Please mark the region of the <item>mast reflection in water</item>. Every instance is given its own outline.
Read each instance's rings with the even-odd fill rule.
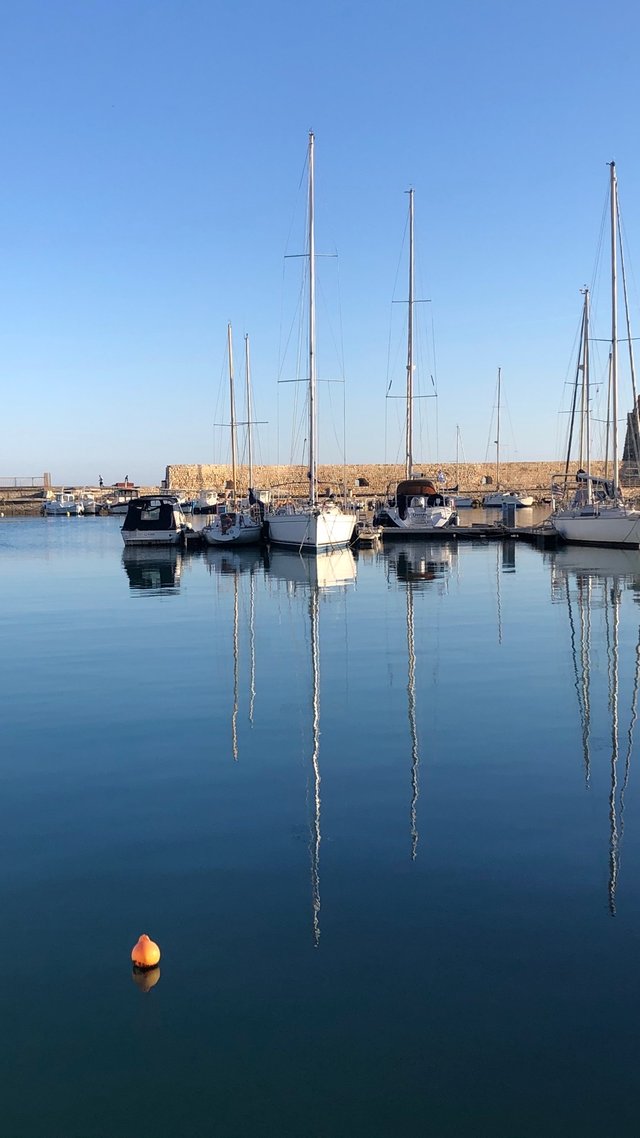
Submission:
[[[204,552],[209,573],[217,575],[223,581],[231,580],[233,584],[233,617],[232,630],[233,686],[231,721],[231,748],[233,760],[237,762],[239,755],[238,732],[240,666],[240,591],[242,577],[249,576],[248,621],[249,659],[249,699],[248,720],[253,725],[256,689],[255,684],[256,664],[255,641],[255,574],[263,564],[263,552],[257,547],[248,545],[229,548],[224,547],[208,546]]]
[[[321,903],[320,878],[321,816],[320,726],[320,660],[319,605],[321,596],[324,601],[340,593],[356,579],[356,564],[351,550],[347,548],[314,554],[304,554],[273,548],[269,557],[269,577],[286,583],[287,591],[295,592],[301,590],[308,594],[310,699],[310,723],[311,745],[310,768],[312,783],[312,808],[309,831],[313,939],[315,947],[319,947],[321,931],[320,922]]]
[[[406,584],[407,691],[407,703],[411,751],[411,784],[410,817],[411,860],[416,860],[419,837],[417,821],[417,807],[419,795],[419,774],[420,762],[416,694],[416,667],[414,590],[419,589],[432,582],[439,581],[444,584],[456,551],[454,546],[439,545],[434,547],[413,542],[402,547],[395,545],[389,556],[389,570],[395,573],[397,581]]]
[[[625,550],[583,547],[572,547],[559,551],[554,557],[552,569],[552,597],[557,602],[566,602],[575,688],[580,719],[585,788],[591,790],[593,773],[591,755],[595,703],[604,693],[601,682],[598,686],[598,658],[603,648],[606,657],[607,749],[610,753],[608,807],[609,829],[608,903],[610,914],[616,915],[616,900],[620,869],[621,843],[624,827],[624,800],[630,776],[640,674],[640,629],[636,637],[632,680],[629,693],[623,698],[620,671],[620,615],[624,591],[632,592],[634,601],[638,601],[640,574],[637,553]],[[621,716],[626,725],[625,760],[620,783]]]

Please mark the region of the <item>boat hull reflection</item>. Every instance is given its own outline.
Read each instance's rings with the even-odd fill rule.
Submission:
[[[144,591],[152,594],[160,591],[177,592],[180,584],[182,561],[182,552],[175,547],[150,547],[126,546],[123,551],[122,562],[132,590]]]
[[[356,576],[356,561],[350,548],[336,549],[315,554],[273,548],[270,552],[268,560],[268,576],[285,580],[295,586],[314,588],[323,590],[342,586],[355,582]]]

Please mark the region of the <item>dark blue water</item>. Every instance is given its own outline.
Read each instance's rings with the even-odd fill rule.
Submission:
[[[2,1133],[13,1138],[125,1138],[216,1135],[225,1138],[379,1138],[403,1135],[521,1137],[637,1135],[638,959],[640,952],[640,829],[635,711],[640,613],[640,555],[580,550],[546,554],[522,545],[392,545],[380,553],[342,554],[311,564],[291,554],[124,555],[116,518],[0,521],[1,637],[0,945]],[[144,931],[161,945],[160,979],[146,994],[132,980],[129,950]]]

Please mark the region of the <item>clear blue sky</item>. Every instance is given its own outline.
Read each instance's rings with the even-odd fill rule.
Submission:
[[[270,422],[258,432],[261,461],[290,461],[289,402],[278,382],[282,330],[291,320],[283,254],[303,249],[299,186],[310,127],[316,132],[317,248],[339,256],[320,265],[322,297],[339,293],[339,313],[330,325],[319,306],[319,343],[343,342],[348,462],[392,460],[402,454],[396,424],[401,403],[384,399],[388,382],[400,394],[403,382],[402,301],[405,297],[406,188],[415,187],[418,294],[432,303],[420,308],[421,322],[435,334],[436,365],[426,362],[423,389],[435,369],[439,400],[421,402],[417,457],[445,462],[453,457],[458,423],[467,460],[485,459],[499,364],[507,398],[504,460],[558,457],[558,422],[581,304],[579,287],[591,280],[611,157],[617,162],[631,270],[640,255],[639,73],[636,60],[640,11],[635,4],[487,2],[270,3],[218,4],[187,0],[6,0],[1,4],[0,353],[1,382],[0,475],[52,473],[55,482],[112,482],[126,474],[142,483],[159,481],[167,463],[225,461],[228,449],[213,425],[227,415],[221,399],[227,321],[232,321],[238,358],[245,330],[250,333],[256,417]],[[320,459],[340,461],[341,388],[330,388],[337,426],[328,424],[328,385],[324,385]],[[325,373],[335,378],[343,364],[321,355]]]

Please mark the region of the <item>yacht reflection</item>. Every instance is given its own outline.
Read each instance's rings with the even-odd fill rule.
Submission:
[[[284,549],[280,547],[272,547],[268,553],[266,563],[270,578],[283,580],[294,589],[299,587],[325,590],[348,585],[356,580],[356,562],[351,549],[347,547],[319,553],[301,553]]]
[[[389,571],[395,571],[396,579],[406,586],[407,693],[407,708],[411,746],[411,791],[409,816],[411,849],[411,860],[416,861],[419,838],[417,819],[417,810],[420,788],[419,784],[420,756],[417,717],[415,627],[414,596],[416,590],[422,590],[433,582],[439,583],[440,589],[446,588],[448,574],[451,569],[457,554],[457,547],[453,545],[419,543],[412,542],[403,546],[394,545],[389,554]]]
[[[609,831],[608,907],[612,916],[616,915],[616,898],[620,867],[621,842],[624,830],[625,796],[629,783],[640,678],[640,629],[637,636],[631,691],[624,704],[625,742],[621,742],[620,616],[623,594],[629,590],[636,601],[640,585],[640,557],[636,551],[590,547],[568,547],[557,552],[552,559],[552,597],[556,602],[564,600],[567,606],[575,689],[581,725],[585,786],[590,789],[592,775],[591,752],[594,701],[600,693],[592,676],[592,662],[596,660],[593,672],[597,674],[597,657],[604,647],[607,671],[608,743],[610,772],[608,801]],[[620,783],[620,749],[624,750],[624,764]]]
[[[319,604],[345,592],[348,585],[356,581],[356,562],[349,548],[314,554],[306,554],[273,548],[269,558],[268,574],[275,581],[283,581],[290,592],[302,591],[308,596],[310,699],[310,718],[311,752],[309,764],[312,782],[312,816],[310,822],[309,844],[312,906],[312,926],[314,946],[319,947],[321,931],[320,924],[321,903],[320,882],[321,810],[320,733],[320,667]]]
[[[258,546],[248,546],[227,547],[205,546],[203,552],[205,563],[210,574],[217,574],[221,576],[240,576],[256,572],[265,562],[266,553]]]
[[[397,580],[419,586],[427,585],[434,580],[445,581],[457,555],[457,547],[443,542],[431,544],[414,542],[401,545],[394,544],[388,554],[388,570],[396,575]]]
[[[166,590],[169,594],[178,592],[180,582],[182,562],[182,551],[175,547],[164,548],[160,547],[148,548],[137,546],[125,546],[122,555],[122,560],[131,590],[139,590],[155,593]]]

